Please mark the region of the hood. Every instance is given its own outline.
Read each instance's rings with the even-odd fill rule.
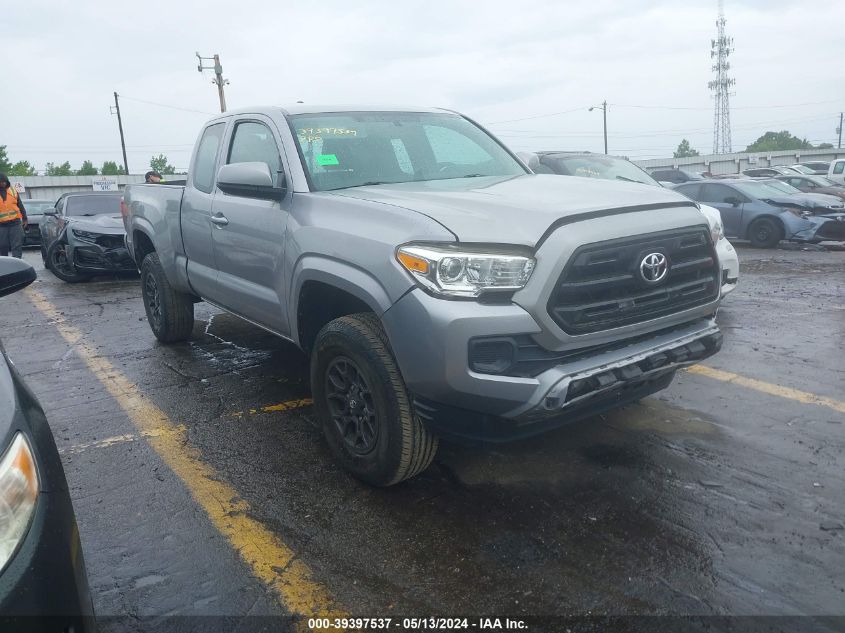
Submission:
[[[516,176],[464,178],[358,187],[325,193],[402,207],[430,217],[454,233],[459,241],[514,244],[534,246],[557,220],[603,210],[619,210],[631,207],[696,207],[688,198],[674,191],[645,184],[577,177],[539,174],[528,174]]]
[[[121,214],[99,214],[92,216],[72,216],[68,219],[70,225],[74,228],[81,230],[104,234],[125,234],[125,230]]]
[[[767,197],[765,200],[777,206],[797,207],[801,207],[811,210],[816,210],[843,209],[843,200],[836,196],[823,194],[807,193],[801,193],[799,194],[784,194],[779,196]]]
[[[820,194],[840,198],[845,197],[845,188],[841,187],[829,186],[831,187],[820,187],[815,190]]]

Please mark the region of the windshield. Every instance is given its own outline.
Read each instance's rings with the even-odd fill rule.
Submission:
[[[48,200],[23,200],[28,214],[40,214],[47,210],[54,208],[54,203]]]
[[[289,120],[313,190],[326,191],[374,184],[397,183],[488,176],[510,176],[526,174],[525,170],[495,139],[461,116],[447,113],[375,112],[341,112],[289,116]]]
[[[790,165],[790,169],[796,170],[800,173],[805,174],[813,174],[814,172],[813,170],[803,165],[796,164],[791,166]]]
[[[67,199],[64,211],[64,215],[69,216],[84,216],[102,214],[110,214],[119,215],[121,195],[88,195],[86,196],[72,196]]]
[[[629,181],[659,186],[658,182],[644,171],[629,161],[619,158],[602,155],[589,156],[579,155],[575,156],[557,155],[547,155],[541,157],[541,162],[549,167],[557,174],[587,177],[592,178]]]
[[[734,186],[743,193],[750,197],[758,199],[764,199],[774,197],[781,197],[785,194],[789,194],[800,193],[800,191],[781,181],[770,180],[764,181],[753,181],[738,183],[734,183]]]
[[[809,176],[807,179],[821,187],[826,187],[835,186],[834,182],[824,177],[820,176]]]
[[[776,188],[785,193],[789,194],[802,193],[799,189],[781,180],[773,179],[769,180],[761,181],[766,183]]]

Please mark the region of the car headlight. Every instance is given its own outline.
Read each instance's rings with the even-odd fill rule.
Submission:
[[[95,242],[99,235],[96,233],[75,229],[71,229],[74,236],[79,239],[84,241]]]
[[[38,475],[33,454],[23,434],[17,433],[9,447],[0,459],[0,572],[7,565],[26,534],[34,512],[39,491]]]
[[[448,246],[416,245],[411,244],[398,248],[396,254],[397,260],[421,285],[439,295],[458,297],[477,297],[484,293],[494,291],[511,291],[521,289],[528,282],[535,265],[535,260],[528,256],[493,252],[486,250],[473,251],[459,246],[452,247]]]
[[[720,221],[715,221],[710,228],[710,232],[712,241],[715,245],[720,240],[725,238],[722,224]]]
[[[806,219],[812,217],[812,213],[804,209],[790,207],[784,209],[791,214],[801,218]]]

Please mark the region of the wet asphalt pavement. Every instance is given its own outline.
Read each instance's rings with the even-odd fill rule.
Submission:
[[[175,424],[185,425],[189,447],[248,503],[253,517],[295,552],[338,603],[354,615],[551,614],[696,614],[845,615],[845,414],[834,407],[802,402],[792,391],[782,395],[683,371],[668,390],[623,409],[513,445],[473,448],[443,444],[433,467],[414,480],[386,490],[369,488],[346,475],[333,460],[315,428],[311,406],[264,407],[309,398],[305,357],[289,344],[202,303],[191,342],[168,347],[156,342],[146,322],[137,278],[100,278],[82,285],[67,285],[43,270],[37,250],[25,255],[40,273],[35,288],[85,335],[85,340],[142,390]],[[44,315],[22,291],[1,301],[0,318],[6,349],[41,401],[62,452],[79,525],[97,615],[227,614],[236,616],[285,613],[275,594],[259,581],[113,399]],[[845,402],[845,252],[760,251],[740,247],[741,285],[725,302],[718,317],[726,338],[722,353],[706,361],[707,367]]]

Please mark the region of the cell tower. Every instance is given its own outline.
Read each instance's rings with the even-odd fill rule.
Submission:
[[[733,49],[733,39],[725,35],[725,23],[723,0],[719,0],[718,5],[719,15],[716,22],[717,28],[717,38],[711,41],[711,58],[716,62],[711,66],[716,78],[708,83],[708,86],[713,93],[714,107],[713,154],[731,153],[730,97],[733,93],[728,89],[736,83],[734,79],[728,76],[730,65],[728,59]]]

